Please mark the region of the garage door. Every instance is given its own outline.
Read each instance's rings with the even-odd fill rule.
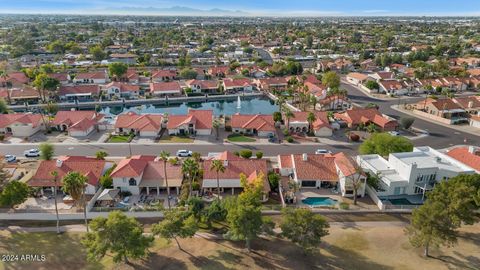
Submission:
[[[316,181],[302,181],[302,187],[316,187]]]

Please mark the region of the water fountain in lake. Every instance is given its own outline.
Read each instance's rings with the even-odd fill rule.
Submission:
[[[241,100],[240,96],[238,96],[237,103],[237,109],[240,109],[241,107]]]

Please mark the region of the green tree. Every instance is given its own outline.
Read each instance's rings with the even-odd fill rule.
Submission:
[[[70,195],[77,205],[81,204],[83,211],[84,215],[84,219],[87,232],[89,231],[87,218],[86,213],[86,207],[85,188],[88,182],[88,178],[85,176],[77,172],[71,171],[64,176],[62,181],[63,183],[62,190]]]
[[[205,208],[203,214],[204,220],[208,226],[210,228],[211,228],[212,222],[220,222],[225,220],[226,219],[227,211],[225,207],[225,204],[218,200],[214,200],[209,206]]]
[[[317,248],[318,248],[321,242],[321,238],[328,235],[328,231],[329,225],[325,218],[307,209],[298,209],[284,208],[282,212],[282,223],[279,225],[282,231],[281,235],[294,243],[299,245],[306,252],[311,252]]]
[[[259,177],[252,182],[254,183],[247,183],[247,179],[245,175],[241,174],[240,177],[244,190],[238,197],[230,199],[230,200],[227,206],[227,221],[229,225],[229,230],[224,236],[227,238],[235,241],[244,240],[247,248],[249,252],[251,249],[251,241],[266,229],[264,225],[264,221],[261,214],[261,196],[263,189],[263,182],[262,177]]]
[[[213,127],[215,131],[216,139],[217,140],[219,139],[219,135],[220,123],[218,119],[215,119],[212,123],[212,127]]]
[[[199,172],[199,164],[192,158],[188,158],[182,162],[182,172],[189,186],[189,196],[191,196],[192,192],[193,184]]]
[[[53,144],[47,143],[41,143],[39,146],[40,154],[40,158],[43,160],[52,160],[54,153],[55,150]]]
[[[360,154],[377,154],[383,156],[387,156],[391,153],[405,152],[409,152],[413,151],[413,145],[411,141],[404,137],[400,136],[393,136],[387,133],[373,133],[370,138],[366,140],[360,145],[359,150]]]
[[[282,120],[282,116],[281,112],[274,112],[273,115],[273,120],[276,122],[281,122]]]
[[[185,68],[180,71],[180,77],[181,77],[187,80],[191,79],[195,79],[197,77],[198,73],[194,70],[190,68]]]
[[[410,129],[410,128],[413,124],[415,120],[415,118],[411,117],[401,117],[399,123],[400,121],[400,124],[403,128],[407,130]]]
[[[170,190],[168,180],[167,171],[166,166],[167,168],[167,163],[169,159],[170,155],[171,154],[165,151],[162,151],[159,156],[160,158],[163,162],[164,171],[166,190],[167,188],[167,197],[168,195],[167,201],[169,210],[171,208],[170,199]]]
[[[93,219],[90,225],[92,232],[89,232],[82,240],[83,245],[87,248],[87,257],[89,261],[98,261],[104,257],[108,252],[113,254],[113,262],[119,262],[122,260],[127,264],[129,258],[138,259],[148,256],[148,248],[152,246],[154,239],[152,236],[143,235],[143,229],[140,223],[132,217],[128,217],[120,211],[114,211],[108,214],[108,218],[100,217]]]
[[[242,158],[249,159],[251,158],[253,154],[251,150],[245,149],[244,149],[240,151],[240,155]]]
[[[42,100],[45,101],[47,100],[47,96],[45,92],[46,91],[52,92],[49,95],[49,96],[55,92],[60,83],[57,79],[49,77],[49,76],[44,73],[39,73],[35,78],[33,82],[34,85],[40,93]]]
[[[108,155],[108,153],[104,151],[97,151],[95,155],[97,160],[105,160],[105,159]]]
[[[109,64],[108,69],[108,71],[110,76],[115,78],[118,80],[123,77],[126,73],[128,69],[128,65],[123,63],[118,63],[117,62]]]
[[[368,89],[372,90],[377,89],[375,90],[379,90],[380,86],[379,86],[378,82],[371,80],[370,80],[366,82],[365,85]]]
[[[307,116],[307,121],[309,126],[308,127],[309,132],[312,133],[313,131],[313,122],[315,122],[317,120],[315,114],[311,112],[309,112]]]
[[[62,53],[62,55],[65,51],[65,44],[60,40],[56,40],[47,45],[47,50],[54,53]]]
[[[4,99],[2,98],[0,98],[0,114],[4,114],[8,113],[8,107]]]
[[[257,159],[261,159],[263,156],[263,152],[259,151],[257,152],[256,153],[256,157]]]
[[[220,189],[219,174],[224,172],[226,168],[225,167],[222,160],[213,160],[210,167],[210,170],[212,170],[216,172],[217,188],[217,198],[219,201],[220,197]]]
[[[177,238],[190,238],[194,236],[198,229],[197,223],[194,217],[184,210],[180,208],[176,208],[165,211],[165,217],[162,221],[157,224],[153,225],[152,232],[156,235],[158,235],[170,241],[174,239],[179,249],[183,250]]]
[[[3,190],[0,195],[0,204],[3,206],[13,207],[14,206],[23,203],[28,198],[29,194],[29,188],[27,184],[19,181],[10,181],[3,189]]]
[[[200,222],[201,218],[202,218],[203,212],[205,208],[205,202],[200,198],[196,196],[193,196],[187,200],[186,205],[188,209],[189,214],[193,216],[197,222]]]
[[[270,172],[268,175],[268,179],[270,186],[272,190],[277,190],[281,178],[280,175],[274,172]]]
[[[336,89],[340,87],[340,79],[339,75],[335,72],[331,71],[327,72],[322,76],[322,83],[327,87],[331,89]]]
[[[92,56],[93,60],[98,61],[104,60],[106,58],[106,54],[104,50],[103,50],[101,46],[96,45],[96,46],[91,47],[89,50],[89,52]]]

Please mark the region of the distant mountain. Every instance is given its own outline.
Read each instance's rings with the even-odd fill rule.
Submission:
[[[177,15],[200,16],[245,16],[250,14],[244,11],[238,10],[228,10],[216,8],[210,9],[200,9],[182,6],[173,6],[171,7],[160,8],[156,7],[129,7],[109,8],[104,10],[109,13],[130,14],[134,15],[138,14],[157,15]]]

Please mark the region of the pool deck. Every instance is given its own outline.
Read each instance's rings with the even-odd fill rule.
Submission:
[[[339,202],[345,202],[349,204],[351,209],[365,209],[378,210],[378,208],[368,195],[365,195],[365,197],[357,199],[357,205],[353,205],[353,198],[342,197],[340,193],[334,193],[329,189],[323,189],[325,188],[317,189],[307,189],[303,188],[296,193],[297,203],[296,203],[298,207],[310,207],[312,206],[302,203],[302,200],[308,197],[326,197],[330,198]],[[315,206],[312,208],[327,208],[330,206]]]

